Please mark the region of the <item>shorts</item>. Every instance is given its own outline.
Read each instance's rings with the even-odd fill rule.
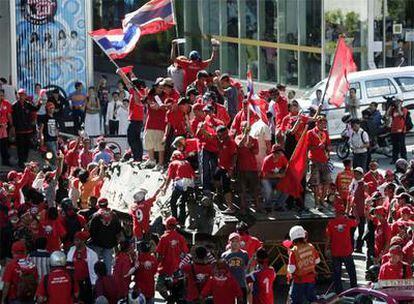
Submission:
[[[147,129],[144,134],[144,145],[146,150],[153,150],[157,152],[165,150],[165,146],[163,142],[164,133],[165,132],[161,130]]]
[[[259,188],[260,182],[259,176],[257,171],[239,171],[238,174],[238,191],[240,192],[244,192],[248,191],[252,193],[252,194],[257,192]]]
[[[311,170],[310,176],[308,182],[310,186],[316,186],[322,184],[324,185],[329,184],[332,182],[331,174],[329,168],[328,163],[311,162],[310,166]]]
[[[224,194],[231,192],[231,180],[228,174],[227,170],[226,170],[222,168],[217,168],[214,174],[213,179],[218,182],[222,182],[221,183],[223,189],[223,193],[226,193]]]

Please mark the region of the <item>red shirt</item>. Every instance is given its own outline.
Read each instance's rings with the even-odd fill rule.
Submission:
[[[266,175],[274,173],[275,169],[279,170],[283,168],[286,168],[288,164],[288,161],[285,155],[280,155],[276,160],[274,156],[273,153],[267,156],[266,156],[263,162],[261,170],[262,177],[265,177]]]
[[[378,172],[376,172],[368,171],[364,176],[364,180],[366,184],[367,182],[368,188],[369,195],[377,191],[378,186],[382,185],[384,182],[385,181],[383,176]]]
[[[289,114],[288,109],[288,101],[286,97],[284,96],[278,96],[276,101],[275,106],[276,117],[275,119],[276,127],[279,128],[284,118]]]
[[[200,295],[199,289],[201,291],[206,284],[213,271],[212,264],[199,264],[193,263],[195,264],[186,264],[182,266],[182,270],[186,276],[186,282],[187,286],[186,293],[186,301],[197,301]]]
[[[251,259],[258,249],[260,249],[263,245],[263,244],[259,239],[248,234],[241,234],[240,237],[240,241],[241,249],[247,252],[249,259]]]
[[[377,258],[380,254],[385,253],[384,250],[389,244],[391,236],[391,230],[389,224],[385,221],[379,223],[375,230],[375,255]]]
[[[133,220],[133,231],[134,235],[137,239],[141,239],[145,233],[149,232],[150,225],[149,220],[150,222],[150,215],[151,209],[155,200],[155,198],[147,200],[140,203],[134,203],[130,210],[130,214]]]
[[[36,296],[47,297],[47,304],[72,304],[74,295],[79,293],[79,287],[76,281],[72,280],[71,276],[65,269],[61,268],[52,269],[48,275],[48,281],[46,284],[44,281],[45,277],[42,278],[39,284],[37,289]],[[45,286],[48,286],[46,291]]]
[[[201,70],[205,69],[209,66],[210,62],[208,61],[196,61],[184,59],[185,60],[176,59],[176,62],[183,68],[184,72],[184,80],[183,85],[184,89],[194,81],[195,81],[197,77],[197,73]]]
[[[231,304],[235,302],[235,299],[240,298],[244,295],[243,294],[239,285],[236,281],[231,274],[227,273],[226,275],[222,277],[214,276],[210,277],[203,289],[202,294],[203,298],[209,295],[212,295],[214,304]]]
[[[115,256],[115,260],[113,268],[113,276],[117,284],[118,296],[120,298],[127,297],[129,289],[129,284],[131,280],[130,276],[125,278],[125,276],[133,266],[130,256],[125,252],[120,252]]]
[[[87,253],[86,246],[85,248],[81,250],[75,249],[74,256],[73,255],[74,275],[74,279],[79,282],[85,280],[89,278],[89,273],[87,261]]]
[[[351,255],[353,251],[351,236],[351,232],[352,228],[357,227],[357,222],[355,219],[351,219],[344,216],[340,216],[333,219],[329,220],[326,230],[326,235],[330,238],[331,246],[331,253],[333,257],[346,257]]]
[[[118,300],[118,295],[119,293],[117,289],[117,283],[116,281],[112,275],[105,275],[107,276],[99,277],[97,279],[94,290],[95,292],[95,297],[103,296],[107,299],[109,304],[117,304]]]
[[[150,103],[147,108],[147,117],[145,127],[146,131],[147,129],[154,130],[159,130],[163,131],[165,130],[166,120],[166,115],[167,111],[163,108],[154,109],[151,107],[151,103],[157,103],[153,98],[148,102]],[[160,99],[163,100],[163,96],[161,96]]]
[[[9,301],[15,299],[17,296],[17,287],[20,279],[21,269],[19,265],[19,263],[25,264],[30,263],[29,261],[24,258],[20,260],[14,258],[7,263],[5,267],[4,273],[2,278],[4,283],[9,283],[10,285],[7,297]],[[35,268],[34,271],[36,280],[38,279],[37,276],[37,271],[35,265],[30,265]]]
[[[190,127],[193,134],[196,134],[199,124],[204,121],[204,117],[196,117],[198,116],[194,117],[192,121],[191,122]]]
[[[378,280],[393,280],[404,279],[408,279],[412,277],[412,273],[411,268],[410,266],[401,262],[398,263],[393,265],[390,261],[389,261],[382,265],[381,266],[378,278]],[[404,272],[405,271],[405,277],[403,276]],[[402,268],[405,267],[405,270]]]
[[[406,263],[412,264],[414,260],[414,241],[412,240],[410,240],[403,248],[404,257],[404,261],[408,262]]]
[[[253,304],[274,304],[274,299],[273,284],[276,278],[276,273],[272,267],[266,267],[266,268],[258,270],[250,274],[247,278],[248,283],[253,282]]]
[[[132,121],[143,121],[144,117],[144,107],[142,103],[141,102],[141,94],[134,89],[132,88],[128,90],[130,94],[129,103],[129,120]],[[139,103],[135,102],[136,97],[139,101]]]
[[[249,136],[249,141],[251,145],[250,149],[246,145],[240,146],[239,144],[244,136],[241,134],[236,137],[235,141],[238,146],[237,163],[237,167],[238,171],[256,171],[257,173],[257,161],[255,156],[258,152],[259,146],[258,148],[258,143],[257,139],[252,138],[254,137]]]
[[[238,135],[242,133],[241,123],[244,121],[247,121],[247,110],[246,110],[243,109],[239,111],[234,118],[231,127],[231,134],[234,135]],[[250,111],[250,119],[249,117],[250,122],[250,126],[254,124],[258,119],[258,117],[256,113],[251,110]]]
[[[87,168],[88,164],[92,162],[93,158],[93,152],[89,150],[88,151],[82,150],[79,155],[79,163],[82,168]]]
[[[216,129],[219,125],[220,126],[225,124],[220,120],[214,117],[215,116],[208,115],[205,119],[203,127],[199,126],[200,128],[196,135],[200,142],[202,149],[204,149],[210,152],[217,153],[218,153],[219,149],[219,145],[217,136]]]
[[[167,173],[167,177],[171,179],[172,180],[176,180],[184,178],[195,178],[195,174],[194,170],[189,162],[185,160],[174,160],[169,164]]]
[[[343,171],[338,173],[335,183],[340,196],[343,200],[347,200],[348,199],[349,191],[349,187],[353,179],[353,173],[350,169],[346,169]]]
[[[169,94],[166,94],[165,92],[165,99],[169,98],[173,99],[174,103],[176,104],[181,96],[180,97],[180,93],[176,90],[174,89],[173,88]]]
[[[59,251],[62,243],[61,239],[65,236],[66,232],[65,228],[62,224],[60,220],[50,220],[46,219],[40,222],[40,235],[47,238],[47,247],[46,249],[51,253],[54,251]]]
[[[224,141],[219,143],[218,164],[219,168],[224,169],[228,171],[235,168],[233,168],[233,161],[234,157],[237,153],[237,146],[234,140],[230,137]]]
[[[170,125],[174,132],[174,135],[177,136],[186,135],[187,131],[186,130],[186,124],[185,115],[179,108],[167,111],[166,118],[166,122]]]
[[[188,253],[188,247],[184,237],[174,230],[167,230],[161,237],[156,249],[156,251],[161,257],[159,264],[158,270],[160,274],[172,275],[173,273],[179,269],[180,256],[185,253]]]
[[[228,126],[231,121],[230,115],[228,114],[227,110],[223,105],[216,103],[215,102],[213,106],[214,106],[216,110],[216,115],[217,119],[224,123],[225,126]]]
[[[6,100],[2,100],[4,101],[0,101],[0,124],[6,124],[9,122],[8,119],[8,115],[12,113],[12,108],[10,102]]]
[[[328,154],[326,150],[327,146],[329,146],[331,143],[328,132],[326,130],[320,131],[319,131],[316,127],[311,130],[307,132],[309,149],[309,155],[308,155],[310,160],[321,163],[326,163],[328,160]],[[324,147],[319,147],[322,143]]]
[[[404,133],[406,132],[406,128],[405,126],[406,122],[406,118],[408,111],[406,108],[402,108],[403,116],[399,116],[401,115],[396,110],[392,111],[391,112],[390,114],[392,118],[391,125],[391,133]]]
[[[138,257],[138,267],[135,273],[135,281],[137,285],[137,288],[139,288],[146,298],[153,298],[155,294],[154,277],[157,272],[158,262],[154,255],[147,253],[140,253]]]
[[[283,118],[280,128],[281,131],[285,132],[293,127],[296,123],[299,118],[301,120],[300,121],[297,126],[294,135],[297,142],[300,138],[309,120],[309,117],[300,114],[294,115],[291,114],[293,113],[289,113],[286,117]]]

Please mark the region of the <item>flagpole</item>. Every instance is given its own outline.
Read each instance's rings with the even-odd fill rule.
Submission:
[[[325,88],[324,93],[322,97],[321,102],[323,104],[326,93],[329,86],[329,82],[332,74],[332,68],[333,64],[332,64],[330,69],[327,81]],[[337,55],[337,50],[339,42],[339,38],[335,49],[334,57],[332,62],[334,63]],[[339,37],[340,38],[344,38],[344,35],[341,34]]]
[[[92,38],[92,39],[100,48],[103,52],[115,66],[118,70],[120,68],[118,64],[115,62],[113,58],[111,58],[100,44]]]

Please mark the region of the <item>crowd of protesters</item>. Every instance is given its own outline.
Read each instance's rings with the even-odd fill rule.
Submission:
[[[15,137],[19,166],[23,171],[10,171],[0,187],[0,251],[3,270],[2,303],[82,303],[144,303],[154,303],[155,288],[168,303],[248,303],[274,303],[273,285],[276,275],[262,242],[249,234],[247,225],[241,222],[234,233],[230,233],[226,247],[212,249],[204,244],[195,244],[190,248],[179,230],[195,221],[194,210],[189,202],[194,195],[196,182],[201,184],[203,199],[209,200],[221,195],[227,208],[222,213],[245,214],[253,206],[258,213],[295,209],[306,212],[304,197],[292,198],[276,187],[284,176],[295,147],[302,136],[307,136],[310,173],[302,182],[308,184],[314,195],[316,209],[335,209],[335,218],[329,221],[326,232],[327,238],[326,255],[331,257],[335,292],[342,292],[341,267],[345,263],[351,287],[358,286],[352,252],[361,252],[366,243],[367,267],[371,273],[377,271],[379,279],[410,278],[414,252],[412,228],[414,183],[414,163],[405,161],[406,155],[401,147],[406,131],[404,121],[408,111],[397,104],[390,110],[393,141],[401,148],[395,151],[396,171],[387,171],[384,177],[378,170],[378,163],[368,157],[372,139],[360,129],[360,121],[353,117],[350,142],[354,157],[344,161],[345,170],[333,178],[329,163],[332,148],[323,111],[324,105],[317,101],[307,114],[302,113],[293,93],[287,94],[283,84],[259,93],[260,102],[253,104],[245,95],[241,84],[229,76],[218,71],[210,73],[205,70],[215,57],[215,48],[210,59],[203,61],[195,50],[188,57],[172,55],[172,65],[167,69],[170,77],[158,78],[150,89],[130,71],[118,70],[121,81],[116,91],[110,92],[103,78],[96,89],[91,86],[85,95],[81,83],[75,83],[75,91],[65,101],[55,89],[49,96],[37,85],[35,96],[29,97],[24,89],[18,89],[16,101],[12,105],[5,99],[5,90],[0,88],[1,152],[3,165],[9,165],[8,138]],[[141,167],[164,173],[166,180],[151,198],[145,189],[138,189],[130,203],[131,230],[110,207],[111,203],[99,194],[111,162],[129,159],[141,163]],[[319,252],[307,241],[308,233],[300,226],[293,226],[289,232],[290,242],[284,243],[289,253],[288,278],[291,283],[290,297],[293,304],[315,301],[316,266],[320,261]],[[170,201],[170,216],[164,219],[165,230],[154,247],[149,236],[151,207],[171,184],[173,189]],[[114,154],[102,138],[93,143],[89,137],[105,134],[126,134],[130,148],[123,156]],[[58,134],[64,111],[70,111],[80,136],[64,142]],[[46,165],[26,161],[35,137],[40,149],[52,153]]]

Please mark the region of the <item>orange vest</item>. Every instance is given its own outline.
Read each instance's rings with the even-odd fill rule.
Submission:
[[[315,250],[312,244],[305,243],[307,244],[298,244],[292,248],[292,252],[295,256],[296,264],[296,269],[294,273],[295,276],[300,278],[301,276],[306,275],[312,273],[316,273]]]
[[[343,171],[339,173],[338,173],[337,177],[336,182],[337,189],[341,197],[342,198],[346,200],[349,192],[349,187],[351,183],[353,178],[353,174],[352,171]]]

